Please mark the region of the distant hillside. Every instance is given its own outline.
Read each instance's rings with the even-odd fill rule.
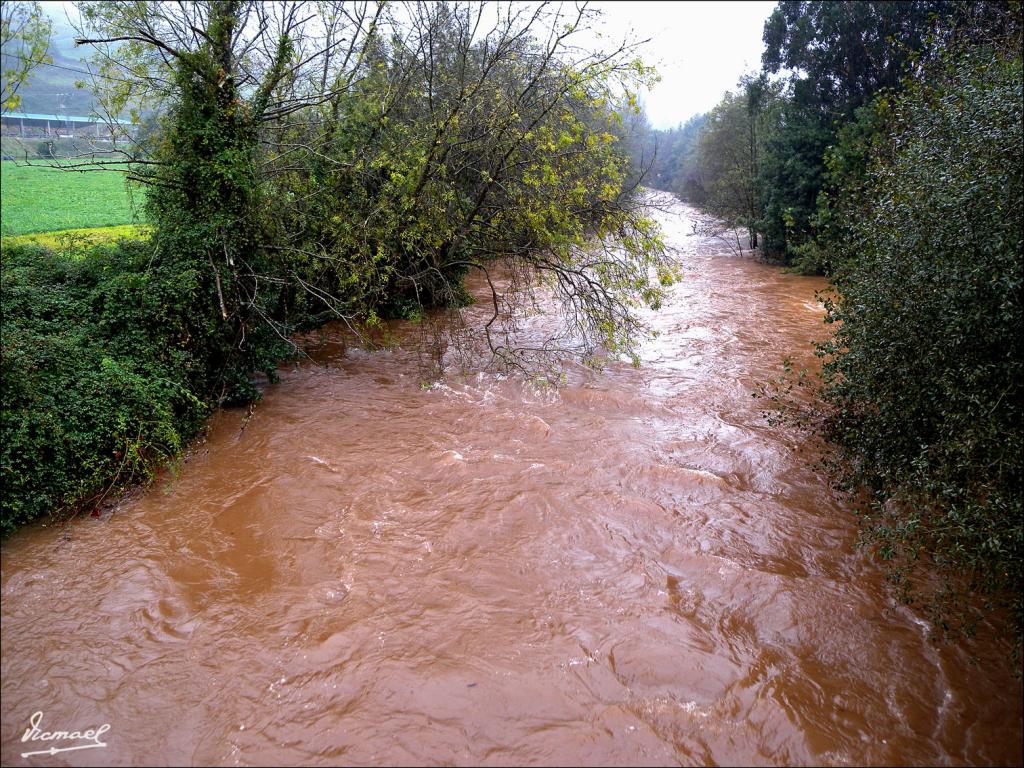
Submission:
[[[83,59],[89,55],[88,46],[76,47],[74,43],[75,32],[64,13],[64,5],[55,3],[43,5],[53,22],[49,53],[53,60],[51,65],[39,65],[18,92],[23,99],[17,111],[51,114],[89,115],[93,108],[95,98],[88,88],[76,88],[76,82],[89,79],[80,71],[86,69]]]

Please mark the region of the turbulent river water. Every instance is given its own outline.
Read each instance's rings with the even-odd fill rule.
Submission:
[[[207,441],[177,475],[100,517],[23,530],[4,543],[2,555],[2,756],[4,764],[794,764],[1021,763],[1022,692],[998,650],[978,641],[935,646],[921,617],[893,602],[878,568],[856,546],[856,521],[814,469],[814,449],[797,433],[767,424],[751,392],[791,355],[796,365],[814,364],[809,341],[825,334],[815,279],[790,275],[731,253],[726,244],[690,233],[693,211],[675,203],[660,215],[669,243],[678,248],[682,278],[651,322],[661,335],[644,346],[642,367],[613,364],[601,373],[576,370],[556,392],[491,373],[454,376],[424,388],[414,325],[395,324],[396,347],[374,353],[327,339],[318,356],[325,364],[288,367],[245,424],[239,412],[216,416]],[[23,759],[22,752],[87,743],[20,740],[36,711],[43,730],[83,730],[108,722],[103,746]],[[471,324],[488,316],[484,304],[469,310]]]

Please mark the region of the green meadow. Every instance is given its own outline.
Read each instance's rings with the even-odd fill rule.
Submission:
[[[140,212],[144,194],[138,187],[128,190],[123,174],[103,172],[78,172],[55,169],[41,162],[28,165],[4,160],[0,165],[0,181],[2,188],[0,199],[0,235],[5,237],[50,231],[119,226],[141,222]]]

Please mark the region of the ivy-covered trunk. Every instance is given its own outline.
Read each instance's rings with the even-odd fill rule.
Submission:
[[[149,213],[156,224],[154,239],[159,259],[171,262],[180,269],[183,280],[192,281],[198,298],[194,332],[203,338],[211,352],[202,388],[221,402],[245,402],[258,396],[248,377],[251,370],[264,370],[273,379],[276,360],[283,356],[283,341],[274,334],[263,316],[275,299],[274,284],[259,278],[268,273],[266,209],[258,172],[258,118],[239,95],[233,41],[239,22],[239,2],[225,2],[212,5],[204,47],[179,57],[175,73],[178,98],[170,112],[166,136],[155,158],[163,163],[152,179],[154,187],[148,198]]]

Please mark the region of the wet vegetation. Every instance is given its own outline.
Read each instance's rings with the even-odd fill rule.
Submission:
[[[634,310],[656,304],[671,273],[658,232],[638,202],[635,176],[623,141],[623,117],[639,112],[634,93],[653,76],[629,41],[595,52],[576,44],[595,16],[584,8],[429,4],[391,7],[373,4],[245,2],[134,4],[84,3],[80,44],[93,48],[98,108],[107,115],[140,114],[144,129],[134,136],[112,118],[113,147],[59,162],[95,179],[106,169],[144,188],[149,239],[88,246],[73,237],[52,249],[6,243],[3,247],[3,531],[42,515],[92,507],[120,485],[146,476],[181,449],[213,407],[258,399],[252,374],[262,371],[273,382],[279,360],[300,352],[291,341],[294,332],[340,318],[358,333],[386,317],[415,317],[432,307],[457,307],[468,300],[461,281],[473,269],[487,276],[494,313],[486,337],[496,364],[527,370],[566,350],[597,363],[601,355],[633,355],[644,332]],[[510,345],[504,322],[539,283],[561,298],[567,333],[540,348],[524,349]],[[507,291],[490,279],[498,266],[518,276]]]
[[[764,258],[831,277],[835,290],[825,303],[833,334],[817,349],[824,362],[818,394],[825,410],[814,423],[836,448],[833,475],[861,504],[864,542],[890,566],[904,599],[927,606],[940,629],[975,629],[983,616],[1011,629],[1019,653],[1024,614],[1024,510],[1021,503],[1021,271],[1024,236],[1024,146],[1020,3],[866,3],[782,2],[765,25],[763,71],[746,76],[713,110],[677,130],[647,137],[664,148],[655,167],[654,181],[748,232]],[[944,574],[940,587],[926,576]]]

